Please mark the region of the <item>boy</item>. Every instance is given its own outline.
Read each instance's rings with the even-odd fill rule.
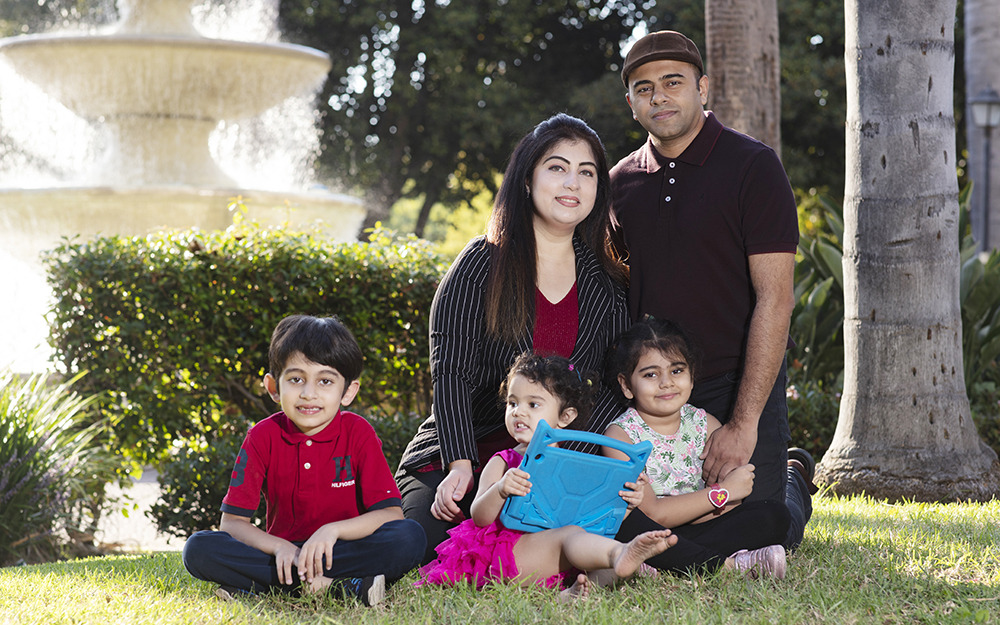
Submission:
[[[363,356],[352,334],[336,319],[298,315],[284,318],[273,331],[269,352],[270,372],[264,376],[264,387],[283,410],[256,424],[248,433],[237,458],[228,492],[223,501],[220,531],[198,531],[183,546],[183,564],[194,577],[222,585],[216,594],[228,600],[234,592],[260,592],[275,588],[313,593],[330,591],[357,596],[366,605],[374,605],[384,597],[386,579],[394,582],[419,563],[424,552],[426,537],[418,523],[403,518],[400,496],[372,426],[360,416],[340,409],[350,404],[358,392]],[[250,523],[263,489],[267,505],[266,532]]]

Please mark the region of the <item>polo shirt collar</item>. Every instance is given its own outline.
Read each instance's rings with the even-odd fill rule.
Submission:
[[[292,420],[288,418],[284,412],[277,413],[277,421],[280,426],[282,439],[287,443],[292,444],[299,444],[311,439],[317,442],[327,442],[334,441],[340,433],[341,417],[342,409],[338,409],[336,417],[322,430],[316,434],[309,436],[301,432]]]
[[[700,132],[680,156],[675,159],[670,159],[660,154],[653,145],[652,138],[648,138],[644,148],[647,174],[655,173],[664,167],[672,160],[678,160],[691,165],[702,166],[710,155],[724,128],[711,111],[706,111],[705,115],[706,119]]]

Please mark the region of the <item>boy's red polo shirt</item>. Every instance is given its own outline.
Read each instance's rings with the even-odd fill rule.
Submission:
[[[401,505],[401,497],[382,451],[381,443],[371,425],[359,415],[341,410],[329,425],[316,435],[307,436],[281,411],[252,426],[243,442],[222,507],[223,512],[250,518],[256,510],[262,488],[267,502],[266,529],[268,533],[290,541],[305,541],[323,524],[355,517],[368,511]]]

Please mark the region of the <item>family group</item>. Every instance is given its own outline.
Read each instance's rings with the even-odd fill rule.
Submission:
[[[384,598],[386,587],[419,566],[418,585],[506,582],[557,587],[566,600],[585,596],[593,584],[607,585],[638,574],[710,574],[729,567],[750,576],[785,577],[786,553],[799,545],[811,513],[813,458],[789,445],[785,366],[798,232],[795,199],[775,151],[722,125],[706,107],[709,84],[697,46],[681,33],[661,30],[634,43],[620,73],[633,116],[649,134],[645,144],[610,169],[601,139],[583,121],[561,113],[543,121],[521,140],[512,154],[484,236],[472,240],[443,277],[430,310],[430,355],[434,403],[392,475],[372,425],[346,408],[357,395],[364,357],[353,335],[334,317],[289,316],[273,331],[264,386],[281,411],[251,427],[236,460],[218,531],[197,532],[184,546],[183,563],[192,576],[218,584],[220,597],[271,591],[336,593],[371,605]],[[542,422],[553,428],[588,430],[627,443],[650,441],[654,448],[638,480],[620,485],[627,512],[614,539],[573,525],[526,534],[505,527],[498,517],[507,498],[529,494],[533,477],[519,467],[526,448]],[[267,503],[265,530],[251,523],[262,493]],[[619,448],[586,446],[579,451],[624,458]]]

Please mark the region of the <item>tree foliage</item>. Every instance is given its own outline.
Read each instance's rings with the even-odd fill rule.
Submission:
[[[286,36],[329,53],[334,66],[321,98],[323,149],[320,160],[328,175],[340,175],[347,184],[366,190],[372,209],[369,220],[384,219],[390,206],[401,197],[425,197],[418,233],[433,202],[469,199],[482,188],[495,190],[495,172],[502,169],[515,141],[541,119],[567,109],[575,90],[601,80],[620,63],[619,45],[643,16],[643,6],[624,0],[586,0],[560,3],[531,0],[482,0],[419,2],[400,0],[310,2],[305,0],[282,1],[280,19]],[[619,104],[617,113],[626,118],[625,105]]]
[[[369,223],[386,218],[389,207],[402,197],[424,198],[416,229],[421,234],[434,201],[455,206],[483,190],[495,191],[496,172],[502,170],[515,141],[540,120],[560,110],[585,118],[603,138],[613,163],[643,143],[646,133],[631,119],[618,75],[621,48],[640,21],[650,30],[673,29],[685,32],[704,50],[704,0],[664,3],[615,0],[559,3],[530,0],[471,0],[467,2],[413,2],[401,0],[311,2],[306,0],[284,0],[281,4],[281,23],[286,38],[327,51],[335,64],[320,99],[323,150],[320,161],[324,176],[365,191],[371,208]],[[782,131],[786,168],[795,187],[827,187],[838,196],[843,186],[844,129],[843,4],[838,2],[792,0],[779,4],[782,63]]]

